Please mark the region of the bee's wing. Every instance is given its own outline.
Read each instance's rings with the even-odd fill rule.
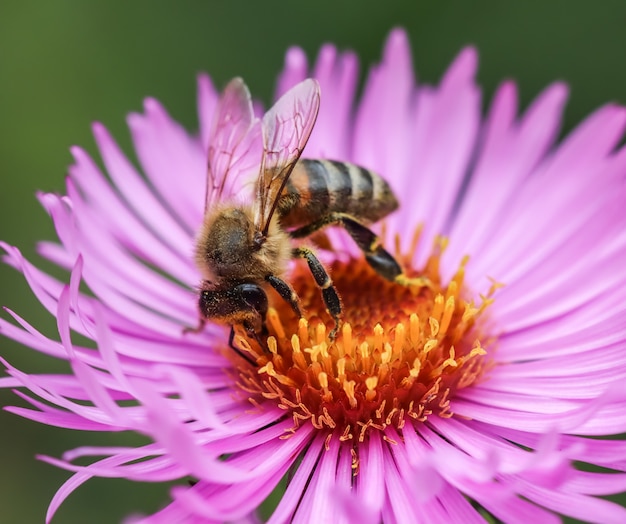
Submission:
[[[279,197],[310,136],[317,117],[320,103],[320,87],[315,79],[307,79],[286,92],[264,116],[262,122],[263,146],[263,161],[257,185],[257,199],[258,207],[255,221],[262,233],[266,234]]]
[[[239,185],[243,183],[241,177],[252,165],[243,165],[255,155],[248,155],[249,150],[259,145],[259,121],[254,115],[250,92],[241,78],[235,78],[229,82],[224,91],[217,108],[209,141],[208,151],[207,182],[205,204],[205,212],[225,195],[232,195],[238,193]]]

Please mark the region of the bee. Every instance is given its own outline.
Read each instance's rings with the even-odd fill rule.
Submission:
[[[374,172],[352,164],[325,160],[299,159],[315,124],[320,104],[320,89],[316,80],[308,79],[295,86],[279,99],[260,121],[254,115],[250,93],[241,78],[235,78],[226,87],[218,106],[209,144],[208,159],[208,177],[204,220],[196,243],[196,261],[203,277],[199,298],[200,330],[209,318],[231,325],[230,344],[233,348],[234,326],[242,326],[249,336],[257,338],[266,333],[265,318],[268,309],[267,286],[272,287],[291,307],[297,316],[302,317],[298,296],[285,277],[291,258],[304,258],[321,292],[325,305],[335,324],[331,337],[336,335],[342,312],[341,300],[326,269],[310,248],[296,245],[294,239],[305,238],[327,226],[343,226],[363,252],[368,263],[385,279],[406,285],[410,282],[393,256],[382,247],[377,236],[366,226],[383,218],[398,207],[398,202],[386,181]],[[225,201],[221,195],[245,192],[242,178],[247,169],[243,162],[262,141],[261,165],[250,202]]]

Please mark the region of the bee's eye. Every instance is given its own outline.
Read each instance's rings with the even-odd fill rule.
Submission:
[[[262,315],[266,314],[268,307],[268,299],[263,289],[258,285],[250,283],[239,284],[235,289],[242,299]]]

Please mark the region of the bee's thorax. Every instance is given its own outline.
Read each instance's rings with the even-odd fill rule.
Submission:
[[[261,281],[271,274],[283,273],[289,256],[289,239],[280,229],[277,224],[273,225],[267,235],[263,235],[255,225],[252,208],[239,206],[229,206],[216,211],[207,216],[196,246],[196,261],[205,279],[216,281],[240,282],[245,281]]]

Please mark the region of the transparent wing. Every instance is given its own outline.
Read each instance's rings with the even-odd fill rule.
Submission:
[[[320,105],[320,87],[315,79],[307,79],[286,92],[264,116],[262,122],[263,146],[263,161],[257,185],[258,208],[256,218],[257,227],[266,234],[279,197],[291,172],[302,153],[314,126]]]
[[[210,135],[208,151],[207,182],[205,202],[205,212],[225,195],[232,195],[238,193],[239,186],[244,184],[243,177],[253,165],[254,158],[258,161],[258,157],[250,154],[253,149],[260,147],[260,130],[259,121],[254,115],[250,92],[241,78],[235,78],[229,82],[224,91],[217,108],[212,130]]]

